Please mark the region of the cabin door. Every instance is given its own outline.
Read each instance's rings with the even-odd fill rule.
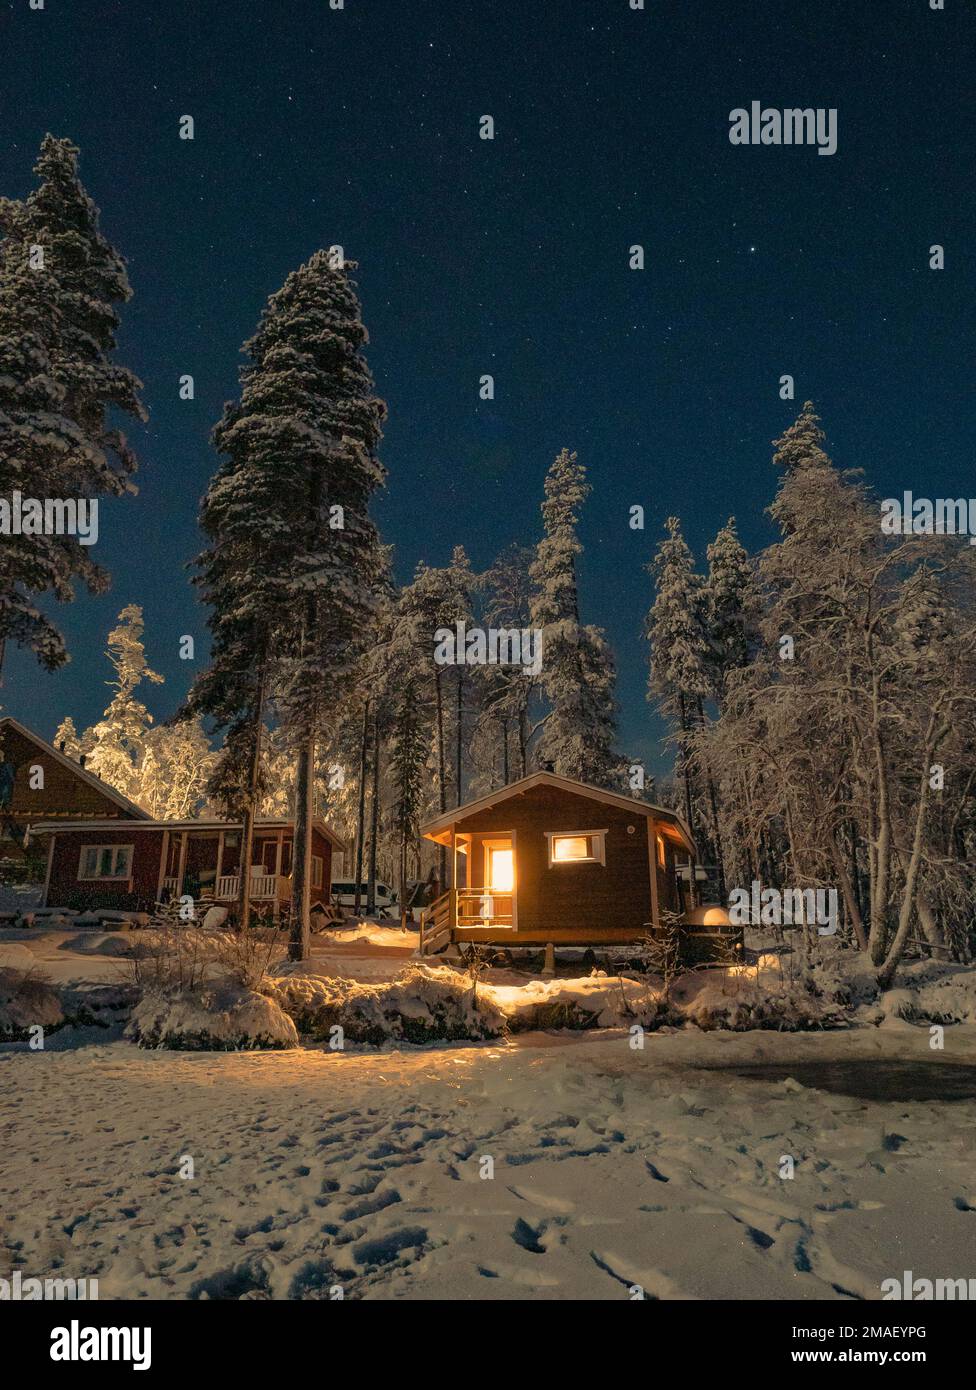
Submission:
[[[483,841],[484,867],[483,880],[485,892],[481,908],[481,915],[486,925],[513,927],[515,923],[515,849],[513,836],[505,836]]]

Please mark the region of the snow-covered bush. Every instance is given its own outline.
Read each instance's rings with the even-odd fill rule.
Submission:
[[[585,978],[536,981],[522,987],[512,988],[487,986],[487,991],[506,1015],[511,1033],[558,1028],[579,1029],[627,1027],[637,1024],[646,1029],[660,1026],[671,1018],[671,1011],[664,997],[663,983],[625,977],[595,974]]]
[[[490,989],[474,989],[468,976],[449,968],[418,965],[404,970],[393,981],[370,984],[339,978],[322,978],[290,970],[268,980],[261,987],[294,1021],[300,1033],[317,1040],[330,1040],[333,1028],[339,1026],[347,1040],[378,1045],[388,1041],[424,1042],[487,1039],[501,1036],[506,1030],[505,1015],[492,999]]]
[[[732,975],[716,971],[708,977],[694,995],[682,1003],[681,1009],[686,1019],[704,1030],[724,1029],[735,1031],[758,1029],[775,1029],[783,1031],[799,1031],[840,1025],[845,1021],[842,1011],[836,1004],[799,982],[779,981],[769,975]]]
[[[31,971],[5,967],[0,969],[0,1041],[23,1041],[30,1037],[30,1028],[40,1025],[47,1033],[65,1025],[65,1017],[58,994],[54,988]]]
[[[141,997],[138,988],[130,984],[103,984],[80,988],[66,987],[61,990],[61,1001],[67,1024],[80,1027],[93,1026],[108,1027],[127,1020]]]
[[[273,999],[230,981],[224,981],[189,989],[174,988],[146,994],[135,1008],[124,1034],[144,1047],[159,1047],[178,1050],[207,1050],[280,1049],[297,1046],[298,1038],[294,1023]]]
[[[195,990],[207,980],[227,977],[247,989],[256,989],[265,976],[271,961],[280,949],[282,933],[278,929],[254,928],[239,932],[207,929],[191,924],[182,924],[161,918],[140,939],[140,949],[133,962],[134,981],[143,991],[157,993],[174,989]]]
[[[898,1018],[909,1022],[951,1024],[976,1021],[976,970],[960,966],[941,965],[928,962],[919,962],[919,970],[912,967],[903,972],[903,987],[887,992],[882,998],[883,1018]]]

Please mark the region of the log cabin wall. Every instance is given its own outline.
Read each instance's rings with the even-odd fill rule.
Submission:
[[[80,911],[96,908],[109,908],[127,911],[150,910],[156,901],[163,845],[164,830],[126,830],[124,823],[117,828],[55,834],[50,880],[46,900],[47,905]],[[130,880],[80,880],[78,876],[83,846],[109,844],[134,846]]]
[[[646,816],[554,787],[538,786],[458,821],[458,831],[502,834],[514,831],[518,933],[542,934],[556,943],[561,937],[598,940],[607,928],[618,928],[639,936],[652,917]],[[565,863],[549,867],[546,831],[566,832],[606,829],[606,865]],[[482,869],[476,860],[475,884]]]

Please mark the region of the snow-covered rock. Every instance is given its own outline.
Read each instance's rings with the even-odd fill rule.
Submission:
[[[145,995],[133,1011],[125,1035],[142,1046],[184,1050],[282,1049],[297,1046],[298,1036],[294,1023],[272,998],[229,982],[218,982],[190,991],[169,990]]]

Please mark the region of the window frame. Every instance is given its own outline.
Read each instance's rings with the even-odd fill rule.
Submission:
[[[608,828],[598,829],[546,831],[548,867],[564,867],[568,865],[598,864],[606,868],[606,839]],[[554,858],[554,842],[559,839],[579,839],[586,838],[591,853],[583,857],[560,859]]]
[[[321,889],[323,885],[324,871],[324,863],[323,856],[313,854],[311,857],[311,876],[310,887],[316,889]]]
[[[134,843],[107,842],[85,845],[80,848],[77,881],[82,882],[120,883],[131,882],[135,847]],[[114,854],[123,853],[127,854],[126,873],[106,875],[100,873],[90,874],[85,872],[86,856],[93,852],[99,857],[104,850],[111,850]]]

